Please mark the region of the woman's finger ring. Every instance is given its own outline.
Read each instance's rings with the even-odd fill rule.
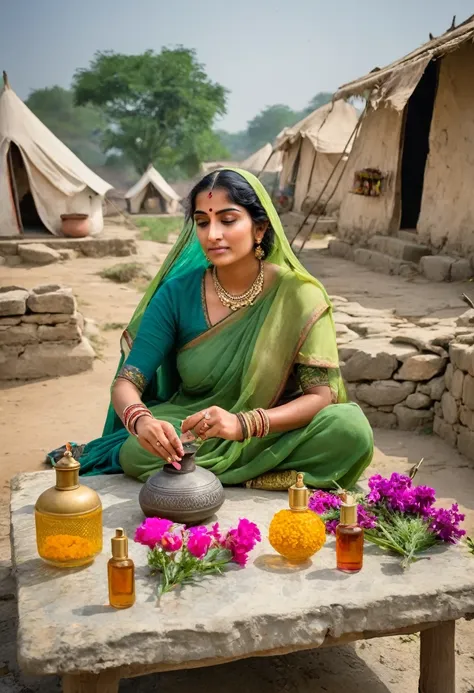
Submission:
[[[209,411],[206,411],[203,418],[207,420],[211,419],[210,418],[210,414]]]
[[[158,441],[156,441],[156,446],[161,447],[163,447],[161,443]]]

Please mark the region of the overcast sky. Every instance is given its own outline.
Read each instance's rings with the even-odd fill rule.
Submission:
[[[466,0],[382,0],[377,2],[350,0],[83,0],[71,3],[66,0],[3,0],[0,24],[0,68],[8,72],[11,84],[21,98],[26,98],[32,89],[55,85],[69,87],[75,68],[86,67],[96,51],[108,49],[125,53],[140,53],[147,49],[158,51],[164,46],[172,47],[179,44],[195,48],[210,77],[230,89],[227,115],[219,125],[231,131],[242,129],[255,114],[267,105],[283,103],[300,110],[318,91],[333,91],[340,85],[364,74],[376,66],[382,66],[403,55],[426,41],[430,32],[437,35],[447,30],[455,13],[459,23],[474,12],[474,2]]]

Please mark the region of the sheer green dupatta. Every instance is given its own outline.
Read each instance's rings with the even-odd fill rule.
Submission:
[[[331,329],[330,309],[322,291],[312,283],[301,281],[291,270],[283,269],[273,287],[253,306],[242,310],[208,331],[184,347],[178,356],[180,372],[187,385],[186,392],[180,393],[175,400],[176,405],[192,409],[198,403],[198,410],[216,404],[234,413],[259,407],[270,408],[278,403],[295,362],[308,362],[321,367],[338,369],[337,341],[327,339],[327,331]],[[242,454],[243,447],[260,448],[263,441],[253,439],[244,443],[213,439],[201,445],[198,454],[198,462],[219,476],[233,467]],[[342,383],[333,396],[334,401],[345,402],[345,392]]]

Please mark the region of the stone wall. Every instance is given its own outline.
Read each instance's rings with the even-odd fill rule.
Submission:
[[[71,289],[55,285],[41,285],[29,291],[20,287],[5,287],[0,289],[0,380],[26,380],[75,374],[91,368],[95,355],[91,345],[83,335],[83,319],[76,309],[76,302]]]
[[[406,430],[435,431],[474,460],[474,345],[474,310],[457,319],[424,318],[415,324],[394,315],[393,311],[369,309],[340,297],[333,297],[335,321],[342,371],[350,398],[361,405],[373,427]]]
[[[455,447],[469,459],[474,460],[474,332],[470,336],[466,336],[462,341],[453,342],[449,348],[449,354],[450,360],[445,373],[445,390],[442,395],[441,401],[435,405],[434,432]],[[474,330],[474,310],[471,310],[472,320]]]

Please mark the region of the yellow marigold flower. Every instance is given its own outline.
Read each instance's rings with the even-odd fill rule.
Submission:
[[[285,509],[276,513],[271,522],[269,530],[269,541],[273,548],[288,560],[297,562],[306,560],[322,548],[326,539],[326,531],[324,523],[317,514],[309,510],[305,512],[295,512],[289,509]]]

